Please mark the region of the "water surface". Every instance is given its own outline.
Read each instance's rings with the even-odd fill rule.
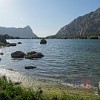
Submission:
[[[24,73],[24,75],[34,77],[39,77],[40,79],[44,79],[53,81],[64,82],[79,84],[83,83],[85,81],[89,81],[92,85],[100,80],[100,40],[93,40],[71,39],[48,39],[46,45],[41,45],[39,39],[14,39],[12,40],[8,40],[6,41],[11,42],[18,43],[19,41],[23,43],[21,44],[16,44],[18,45],[14,47],[10,47],[0,48],[0,52],[3,52],[4,54],[5,55],[0,55],[0,59],[1,57],[2,59],[0,62],[0,68],[6,69],[11,68],[15,69],[20,73]],[[30,51],[36,51],[40,52],[44,54],[44,56],[43,58],[31,60],[27,59],[12,59],[11,57],[11,53],[19,50],[22,51],[26,53]],[[27,70],[23,67],[25,67],[25,65],[33,65],[37,67],[36,69],[31,70]]]

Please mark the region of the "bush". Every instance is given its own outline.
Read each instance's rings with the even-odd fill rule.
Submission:
[[[49,94],[49,96],[46,92],[45,94],[44,91],[40,88],[36,91],[30,90],[32,89],[27,89],[23,88],[19,85],[14,85],[11,80],[6,80],[8,79],[4,76],[0,78],[0,100],[100,100],[100,99],[99,95],[98,97],[93,96],[95,95],[92,96],[92,95],[87,98],[86,96],[82,96],[78,94],[79,95],[75,94],[68,94],[64,92],[61,96],[59,95],[57,95],[52,92],[52,95]]]
[[[8,95],[7,91],[0,91],[0,100],[11,100],[10,96]]]

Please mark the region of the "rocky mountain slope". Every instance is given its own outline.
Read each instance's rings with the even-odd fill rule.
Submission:
[[[53,38],[78,38],[90,36],[92,35],[92,36],[96,35],[94,36],[100,36],[100,9],[99,7],[96,11],[92,12],[90,12],[90,13],[83,16],[81,16],[75,19],[70,23],[67,25],[63,27],[58,31],[56,35],[50,37]]]
[[[8,28],[4,27],[0,27],[0,34],[4,34],[2,35],[7,34],[10,36],[24,38],[38,38],[36,34],[34,33],[33,32],[31,28],[29,27],[31,26],[27,26],[23,28],[13,28],[15,27]]]

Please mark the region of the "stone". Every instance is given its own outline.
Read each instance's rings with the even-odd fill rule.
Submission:
[[[14,85],[19,85],[23,82],[13,82]]]
[[[25,58],[30,59],[37,58],[41,58],[45,56],[43,54],[38,52],[32,51],[33,52],[28,52],[26,56],[25,57]]]
[[[48,42],[44,39],[45,38],[41,39],[40,44],[46,44]]]
[[[0,55],[4,55],[4,53],[0,52]]]
[[[11,57],[14,58],[24,58],[26,54],[24,52],[20,51],[16,51],[12,53],[11,52]]]
[[[23,44],[20,42],[18,42],[18,44]]]
[[[36,66],[25,66],[25,69],[32,69],[36,68]]]
[[[14,46],[18,45],[15,43],[8,43],[7,47]]]
[[[38,53],[35,51],[30,51],[32,52],[28,52],[27,55],[30,55]]]

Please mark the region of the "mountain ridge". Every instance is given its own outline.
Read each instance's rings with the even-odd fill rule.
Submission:
[[[0,34],[5,35],[3,34],[7,34],[14,37],[27,38],[38,38],[38,36],[34,33],[33,32],[30,26],[28,25],[23,28],[19,27],[20,28],[10,27],[1,27],[0,25]]]
[[[55,35],[49,37],[56,38],[74,38],[87,37],[93,35],[99,36],[100,34],[100,8],[98,8],[98,9],[82,16],[80,16],[75,19],[70,23],[69,24],[62,27]]]

